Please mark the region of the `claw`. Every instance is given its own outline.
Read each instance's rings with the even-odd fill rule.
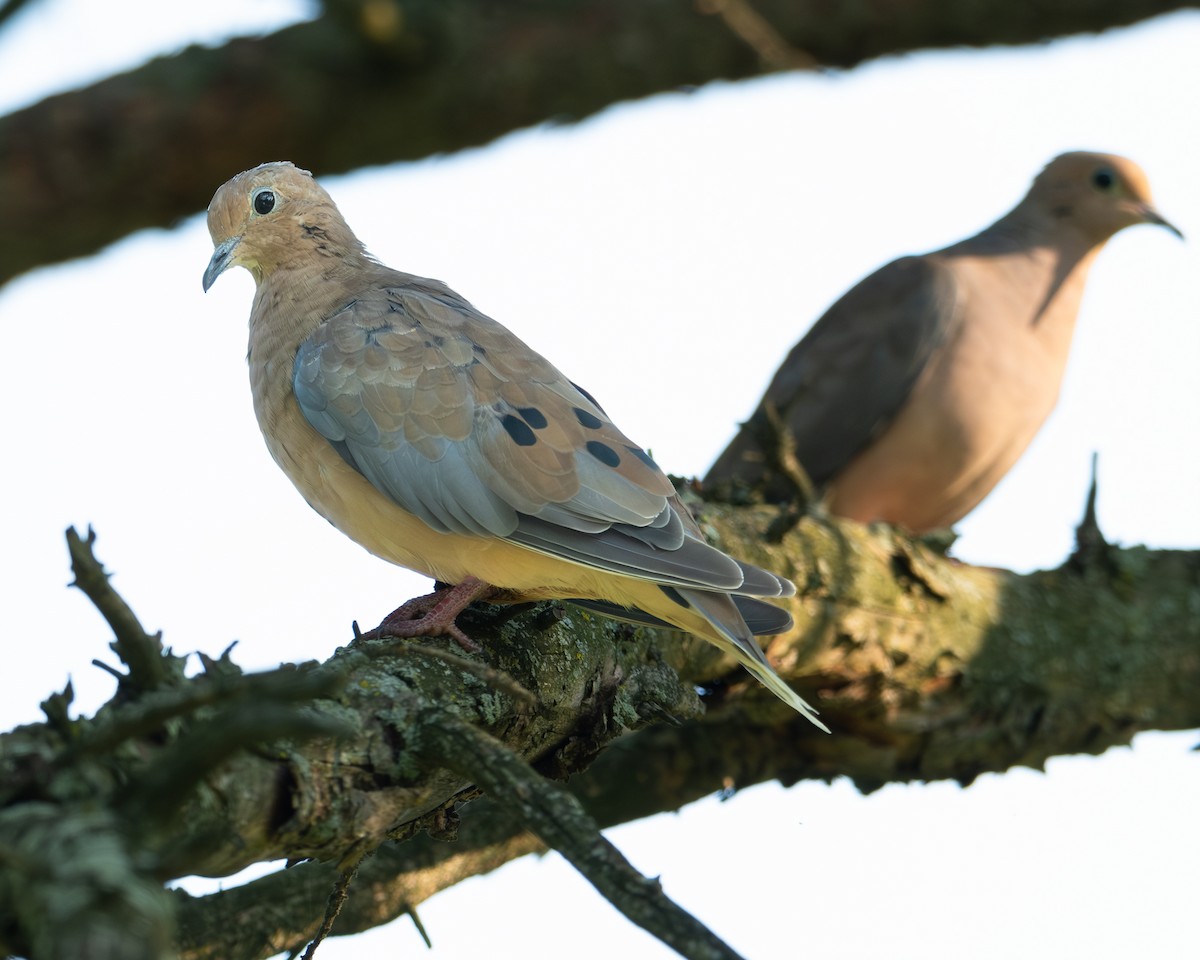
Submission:
[[[470,576],[457,585],[445,587],[426,595],[410,599],[384,618],[378,627],[361,635],[364,639],[405,638],[448,636],[467,652],[478,652],[481,646],[464,633],[455,622],[458,615],[474,601],[487,598],[497,592],[493,586]]]

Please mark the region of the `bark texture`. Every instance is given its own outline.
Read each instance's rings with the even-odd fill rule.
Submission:
[[[265,957],[303,943],[315,931],[338,873],[365,858],[334,931],[348,934],[409,912],[438,890],[542,846],[530,834],[525,788],[505,787],[471,757],[490,755],[448,746],[446,730],[474,730],[528,768],[529,786],[563,779],[588,816],[602,827],[677,807],[705,795],[769,780],[852,778],[865,791],[892,781],[972,778],[1063,753],[1103,751],[1143,730],[1200,727],[1200,554],[1109,548],[1055,570],[1026,575],[963,566],[887,529],[807,518],[775,544],[763,535],[777,518],[772,507],[707,505],[702,521],[724,548],[795,578],[797,629],[770,642],[769,655],[836,732],[826,737],[788,710],[714,648],[671,632],[626,628],[568,607],[482,608],[465,624],[485,649],[471,656],[443,647],[356,641],[327,660],[248,677],[226,658],[208,661],[205,673],[189,680],[170,653],[148,669],[147,639],[103,593],[96,599],[119,635],[114,647],[130,668],[115,698],[92,719],[70,718],[67,695],[46,700],[47,722],[0,736],[0,950],[41,958],[80,946],[39,943],[47,908],[71,888],[74,923],[55,928],[102,939],[142,929],[141,944],[176,942],[185,957]],[[225,875],[253,862],[280,858],[317,860],[240,888],[201,898],[162,893],[161,882],[185,874]]]

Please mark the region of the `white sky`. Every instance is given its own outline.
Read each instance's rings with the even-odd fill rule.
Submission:
[[[519,133],[482,150],[323,181],[363,239],[385,263],[447,281],[591,389],[623,428],[673,473],[701,473],[751,408],[784,352],[844,289],[889,258],[940,246],[974,232],[1011,207],[1046,160],[1065,149],[1103,149],[1132,156],[1149,171],[1160,210],[1191,236],[1200,235],[1199,14],[1182,14],[1120,32],[1025,50],[896,57],[846,74],[782,76],[619,106],[580,125]],[[0,683],[0,729],[39,719],[38,702],[71,676],[85,712],[108,697],[112,685],[89,661],[108,655],[106,626],[68,583],[64,527],[95,523],[99,555],[142,620],[177,650],[218,653],[234,638],[244,667],[326,656],[349,635],[350,619],[370,623],[428,583],[367,556],[311,512],[266,455],[251,410],[243,355],[252,281],[234,270],[203,297],[199,280],[212,248],[199,216],[173,231],[146,231],[91,259],[34,273],[0,290],[0,327],[9,339],[6,495],[0,572],[11,641]],[[983,778],[975,785],[892,786],[864,799],[845,783],[761,787],[609,832],[635,863],[748,957],[889,958],[1191,956],[1200,779],[1189,733],[1139,736],[1136,748]],[[1197,247],[1147,227],[1118,235],[1094,268],[1059,409],[1016,470],[960,528],[963,560],[1024,570],[1061,563],[1083,506],[1091,450],[1100,451],[1100,524],[1111,540],[1160,546],[1200,546],[1197,357],[1200,347]],[[42,0],[0,35],[0,111],[189,43],[271,26],[308,8],[287,2],[176,4]],[[420,909],[438,956],[558,957],[565,937],[575,958],[674,956],[616,915],[555,856],[522,861],[442,895]],[[363,937],[326,943],[324,960],[402,956],[425,949],[404,920]]]

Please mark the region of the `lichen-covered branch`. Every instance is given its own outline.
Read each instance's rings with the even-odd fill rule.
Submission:
[[[882,55],[925,48],[1042,42],[1066,34],[1104,30],[1188,5],[1177,0],[1090,0],[1067,5],[986,0],[949,3],[924,0],[863,4],[822,3],[815,0],[579,0],[554,4],[481,0],[377,0],[329,3],[323,16],[264,37],[231,40],[220,48],[194,47],[77,91],[54,96],[0,120],[0,284],[32,267],[86,255],[142,227],[165,227],[206,207],[216,185],[255,162],[286,157],[323,175],[482,145],[516,128],[580,120],[615,102],[798,65],[850,67]]]
[[[1077,563],[1025,576],[958,565],[888,530],[806,520],[777,547],[762,547],[753,534],[775,519],[771,509],[707,507],[708,526],[734,551],[768,564],[789,565],[800,580],[808,625],[770,647],[810,695],[814,688],[833,737],[816,736],[735,672],[710,690],[708,715],[694,722],[653,725],[611,745],[568,786],[603,827],[674,809],[707,795],[772,779],[786,783],[848,775],[865,791],[889,782],[951,778],[967,784],[981,773],[1021,765],[1037,766],[1061,753],[1099,753],[1145,729],[1188,729],[1200,724],[1200,556],[1190,551],[1109,550],[1095,567]],[[481,799],[464,808],[456,845],[422,839],[382,850],[343,919],[345,933],[403,914],[468,871],[483,873],[536,847],[518,825]],[[214,901],[236,898],[239,910],[254,914],[258,900],[251,886],[213,895]],[[707,656],[706,646],[689,650],[667,649],[692,676],[703,675],[691,655]],[[202,914],[202,900],[185,905],[184,916]],[[281,896],[276,886],[264,904]]]
[[[364,864],[334,934],[361,929],[412,910],[435,891],[540,846],[495,802],[477,798],[479,785],[453,758],[435,762],[439,741],[428,725],[429,703],[482,731],[548,778],[562,779],[602,827],[678,806],[715,791],[762,782],[850,776],[865,790],[892,781],[973,777],[1062,753],[1100,751],[1145,730],[1200,726],[1200,554],[1139,549],[1109,550],[1100,566],[1082,562],[1027,576],[962,566],[887,529],[807,518],[775,545],[762,537],[776,517],[772,508],[704,505],[701,524],[731,552],[794,576],[798,627],[767,648],[782,674],[819,706],[835,735],[817,733],[707,644],[667,632],[631,630],[565,607],[561,619],[530,609],[506,619],[483,609],[464,627],[485,644],[478,658],[515,681],[515,687],[449,660],[350,643],[325,664],[283,669],[276,677],[243,677],[226,656],[192,679],[167,670],[158,689],[117,698],[92,719],[68,719],[64,702],[53,709],[58,722],[22,727],[0,739],[0,949],[41,957],[20,918],[41,889],[69,880],[20,853],[27,830],[55,822],[67,840],[85,834],[120,852],[130,892],[188,873],[224,875],[257,860],[315,858],[331,866],[306,865],[211,898],[175,897],[185,957],[266,956],[303,942],[320,920],[337,863],[380,847]],[[296,682],[324,683],[298,701]],[[272,712],[272,723],[244,715],[251,707]],[[79,819],[106,809],[101,827]],[[145,910],[170,917],[151,897]],[[704,712],[692,684],[703,684]]]

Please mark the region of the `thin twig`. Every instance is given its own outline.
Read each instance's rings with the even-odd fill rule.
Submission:
[[[361,851],[351,864],[341,871],[327,901],[325,914],[319,927],[303,954],[301,960],[312,960],[319,945],[328,937],[336,920],[348,898],[350,886],[358,872],[359,867],[370,851]]]
[[[698,7],[702,13],[719,16],[730,30],[754,50],[766,66],[776,69],[815,69],[820,65],[815,58],[791,45],[770,22],[760,14],[745,0],[698,0]]]
[[[409,916],[428,950],[433,948],[432,942],[418,914],[415,906],[411,905],[407,905],[404,912]]]
[[[1098,454],[1093,452],[1091,462],[1091,478],[1083,517],[1075,530],[1075,548],[1068,560],[1069,564],[1079,570],[1097,566],[1112,573],[1111,546],[1105,538],[1098,524],[1096,508],[1097,498],[1097,478]]]
[[[794,434],[774,404],[768,403],[763,407],[771,435],[771,454],[781,472],[795,490],[805,507],[816,502],[818,498],[816,486],[796,454],[796,440]]]
[[[73,525],[65,532],[75,580],[72,585],[80,589],[91,601],[112,629],[116,638],[112,648],[129,668],[128,676],[122,678],[122,682],[142,691],[153,689],[160,684],[164,676],[164,664],[161,640],[161,633],[152,635],[147,633],[130,607],[110,585],[109,575],[95,556],[92,548],[97,536],[90,525],[84,540]]]
[[[206,681],[192,680],[189,685],[152,702],[129,705],[114,719],[102,726],[94,726],[74,743],[64,759],[72,762],[77,756],[102,754],[127,741],[153,733],[173,718],[193,714],[202,707],[220,703],[291,703],[306,704],[313,699],[334,696],[344,685],[345,677],[333,670],[316,670],[298,671],[289,666],[262,673],[241,675]]]
[[[605,837],[577,799],[557,784],[541,777],[513,752],[493,738],[452,715],[440,713],[436,720],[424,726],[429,745],[426,758],[471,779],[498,803],[514,812],[529,830],[564,856],[598,891],[624,915],[689,960],[742,960],[737,953],[694,917],[667,897],[657,881],[641,875]]]
[[[766,541],[777,545],[808,513],[820,514],[821,502],[818,489],[797,455],[795,435],[773,403],[763,403],[761,419],[757,412],[752,419],[758,421],[754,428],[759,435],[759,443],[768,453],[769,459],[796,494],[785,503],[778,517],[773,521],[765,532]]]

